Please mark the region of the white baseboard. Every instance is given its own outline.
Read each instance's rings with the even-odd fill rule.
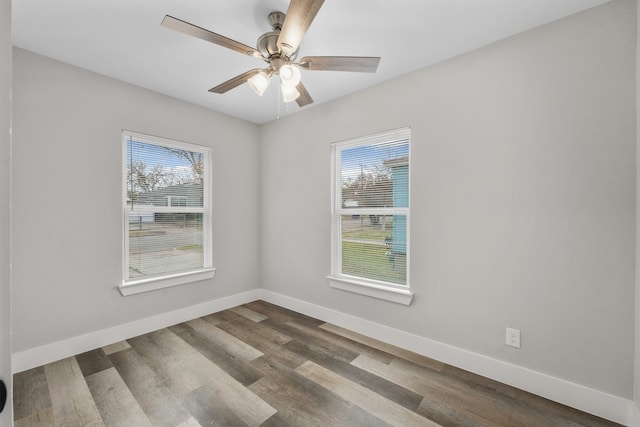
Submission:
[[[58,360],[137,336],[216,312],[260,299],[262,293],[260,289],[254,290],[214,300],[121,325],[116,326],[34,348],[12,354],[12,365],[14,373],[20,372]]]
[[[637,408],[629,400],[535,371],[429,339],[301,300],[263,289],[262,294],[263,300],[354,331],[367,336],[423,355],[437,360],[532,393],[580,410],[628,426],[631,415],[631,407]]]

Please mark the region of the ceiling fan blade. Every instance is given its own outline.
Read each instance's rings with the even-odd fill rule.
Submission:
[[[222,94],[246,82],[250,78],[262,71],[261,69],[252,69],[229,80],[209,90],[209,92],[217,93]]]
[[[256,49],[226,37],[168,15],[166,15],[161,24],[166,27],[201,39],[250,56],[261,58],[263,57]]]
[[[381,58],[379,57],[362,57],[340,56],[308,56],[300,59],[299,66],[304,69],[311,70],[344,71],[353,72],[362,72],[375,73]]]
[[[310,104],[314,102],[310,95],[302,83],[299,83],[296,87],[300,94],[296,101],[299,107],[302,107]]]
[[[320,8],[325,0],[291,0],[277,43],[282,53],[287,56],[291,56],[298,48],[303,38]]]

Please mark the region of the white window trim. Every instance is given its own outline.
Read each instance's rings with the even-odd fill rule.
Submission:
[[[212,223],[211,194],[212,190],[211,177],[212,160],[210,147],[203,146],[140,133],[122,130],[122,188],[122,221],[121,228],[122,232],[123,248],[122,280],[118,287],[123,296],[127,296],[160,289],[211,279],[215,276],[216,270],[213,266],[212,253],[212,233],[211,229]],[[203,208],[184,207],[169,207],[153,206],[153,212],[173,212],[176,208],[180,208],[181,212],[188,213],[203,213],[203,254],[204,264],[203,268],[190,271],[133,279],[128,279],[128,263],[129,241],[127,237],[129,229],[128,215],[130,211],[127,207],[127,170],[125,166],[127,157],[126,141],[128,137],[134,140],[142,140],[157,145],[161,145],[190,150],[198,150],[204,154],[203,159],[205,163],[203,181],[208,183],[208,190],[203,193]]]
[[[385,283],[376,284],[375,282],[357,277],[349,278],[349,276],[343,275],[338,276],[330,275],[327,278],[331,287],[342,290],[392,302],[409,306],[413,299],[414,293],[409,289],[403,289],[392,287]]]
[[[410,128],[406,127],[368,136],[337,142],[331,144],[332,177],[331,194],[331,225],[332,233],[331,242],[332,252],[331,263],[332,273],[326,276],[332,288],[351,292],[409,306],[415,294],[411,291],[409,278],[410,266],[410,207],[404,208],[381,209],[379,213],[406,215],[406,245],[407,249],[406,270],[406,285],[398,285],[391,283],[378,281],[361,277],[347,275],[341,273],[341,250],[342,246],[340,221],[341,215],[363,214],[363,209],[344,208],[338,200],[341,195],[341,175],[340,150],[348,148],[388,141],[395,139],[410,139]],[[409,166],[409,201],[411,192],[411,170]],[[378,213],[376,209],[368,209],[367,214],[371,212]],[[408,161],[411,163],[411,156]]]
[[[119,288],[122,295],[127,296],[160,289],[191,283],[203,280],[211,279],[215,276],[216,268],[206,268],[193,271],[159,277],[146,278],[137,280],[123,281]]]

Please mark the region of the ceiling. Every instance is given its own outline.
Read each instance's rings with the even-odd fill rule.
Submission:
[[[210,88],[250,69],[264,67],[265,62],[160,26],[166,13],[253,47],[258,36],[272,30],[267,20],[268,13],[275,10],[286,12],[289,0],[19,0],[13,2],[13,43],[18,47],[242,119],[259,124],[309,108],[433,64],[504,38],[608,1],[600,0],[368,0],[325,1],[301,44],[298,58],[311,55],[381,56],[377,74],[318,71],[303,71],[303,83],[316,102],[303,108],[280,101],[276,83],[272,84],[263,96],[259,97],[245,84],[222,95],[208,92]]]

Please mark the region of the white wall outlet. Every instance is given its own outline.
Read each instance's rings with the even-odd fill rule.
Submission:
[[[512,347],[519,348],[521,347],[520,340],[520,330],[507,327],[506,330],[506,345]]]

